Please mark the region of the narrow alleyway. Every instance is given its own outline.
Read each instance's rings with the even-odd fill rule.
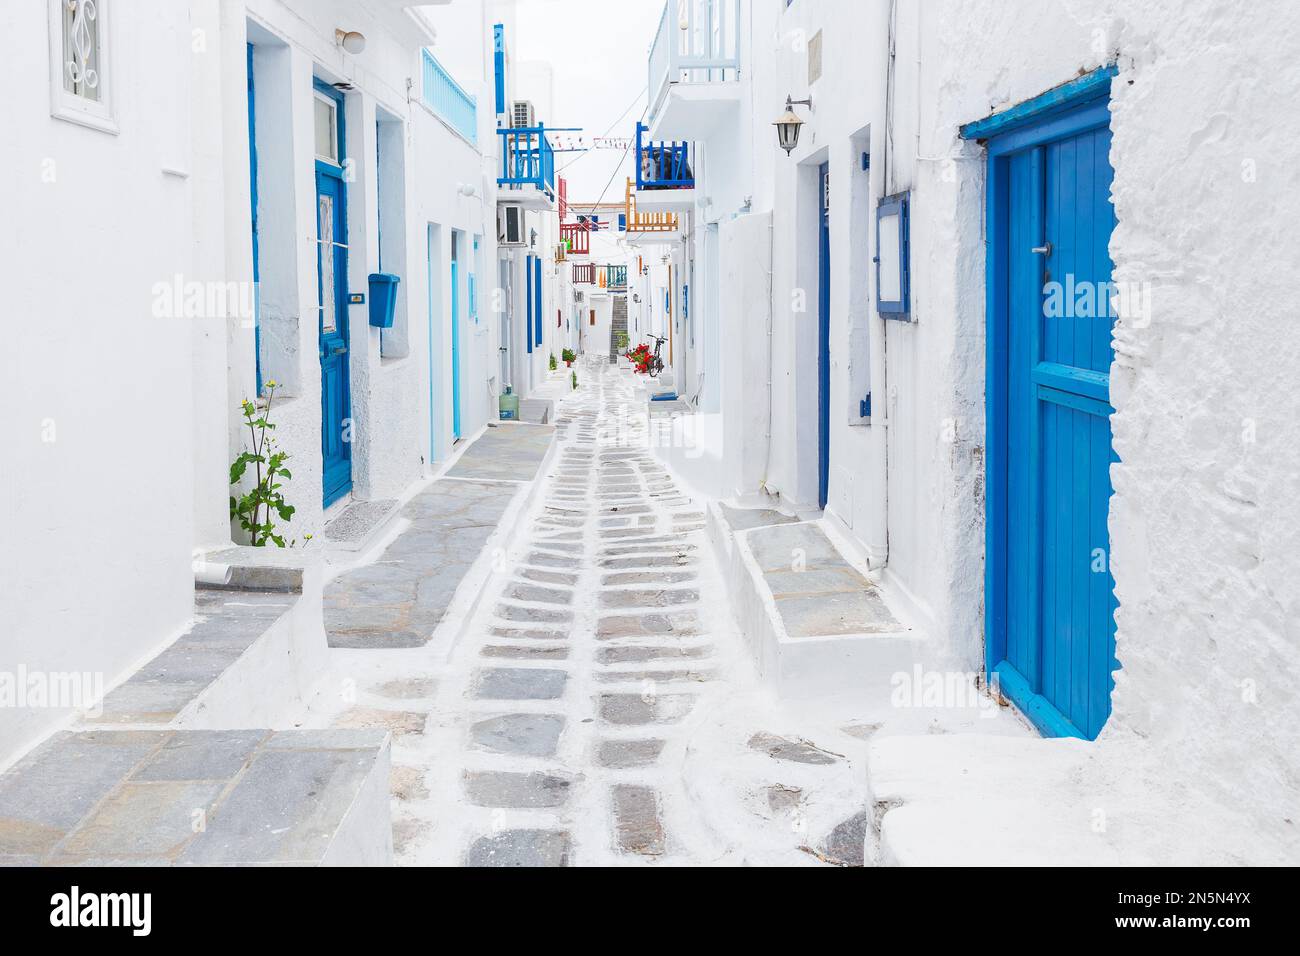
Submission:
[[[339,682],[358,685],[355,705],[334,719],[334,726],[385,726],[393,731],[394,846],[400,864],[595,865],[625,862],[847,864],[861,862],[865,797],[862,749],[872,727],[805,703],[784,706],[759,685],[729,613],[727,598],[707,541],[702,504],[690,498],[647,448],[643,407],[630,374],[601,362],[579,365],[580,389],[559,405],[557,444],[513,553],[499,556],[493,577],[458,646],[386,652],[343,651]]]

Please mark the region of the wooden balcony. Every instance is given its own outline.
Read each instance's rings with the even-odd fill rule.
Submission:
[[[627,290],[628,269],[626,265],[608,265],[603,268],[604,275],[601,283],[603,287],[612,292],[622,292]]]
[[[561,244],[566,249],[569,256],[590,256],[590,239],[591,229],[587,222],[561,223]]]
[[[582,284],[595,285],[597,281],[597,269],[596,265],[591,263],[581,264],[575,263],[572,268],[572,280],[574,284]]]
[[[629,178],[626,185],[625,204],[626,230],[628,241],[635,243],[639,241],[659,242],[670,241],[678,236],[680,228],[680,220],[677,214],[668,212],[639,212],[638,207],[638,197],[633,180]]]

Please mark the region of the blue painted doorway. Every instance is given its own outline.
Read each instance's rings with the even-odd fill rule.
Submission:
[[[343,96],[328,85],[316,80],[314,104],[318,243],[319,349],[321,366],[323,503],[326,508],[350,492],[353,484],[350,418],[349,329],[347,295],[347,242],[346,191],[343,168],[344,159]]]
[[[823,164],[819,170],[819,213],[818,246],[819,279],[818,290],[818,352],[817,359],[818,381],[818,506],[824,509],[828,503],[830,443],[830,250],[829,203],[830,195],[829,164]]]
[[[1112,359],[1111,261],[1107,247],[1116,221],[1110,198],[1108,75],[1082,87],[1072,100],[1053,95],[1044,112],[989,136],[988,415],[989,440],[988,557],[988,665],[1005,692],[1045,735],[1096,738],[1109,716],[1115,657],[1115,601],[1107,522],[1111,487],[1109,467],[1115,461],[1110,424],[1109,371]]]
[[[462,238],[460,233],[453,233],[452,240],[451,271],[451,300],[450,327],[452,381],[453,440],[459,440],[462,436],[460,346],[460,266],[459,257]]]

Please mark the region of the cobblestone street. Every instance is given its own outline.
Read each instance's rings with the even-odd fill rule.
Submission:
[[[338,680],[357,684],[357,704],[334,719],[334,726],[386,727],[393,731],[394,836],[398,862],[409,864],[592,865],[632,862],[860,864],[865,820],[864,740],[874,726],[828,706],[784,705],[759,686],[734,623],[705,532],[703,504],[690,498],[647,447],[645,421],[629,417],[635,389],[628,371],[592,363],[578,369],[582,387],[559,405],[557,446],[511,554],[498,554],[493,578],[456,646],[366,654],[345,650]]]

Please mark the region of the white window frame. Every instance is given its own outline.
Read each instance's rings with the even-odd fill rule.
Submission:
[[[66,89],[63,32],[67,0],[48,0],[49,33],[51,116],[63,120],[112,134],[119,132],[113,105],[114,83],[112,60],[115,49],[115,37],[113,11],[114,0],[94,0],[97,45],[96,60],[99,100],[90,100]]]
[[[331,112],[331,142],[336,155],[328,156],[316,153],[315,158],[322,162],[342,168],[342,158],[340,154],[342,149],[339,133],[340,103],[333,98],[322,93],[317,89],[312,91],[315,99],[327,105]],[[315,114],[313,106],[313,148],[315,152]]]

